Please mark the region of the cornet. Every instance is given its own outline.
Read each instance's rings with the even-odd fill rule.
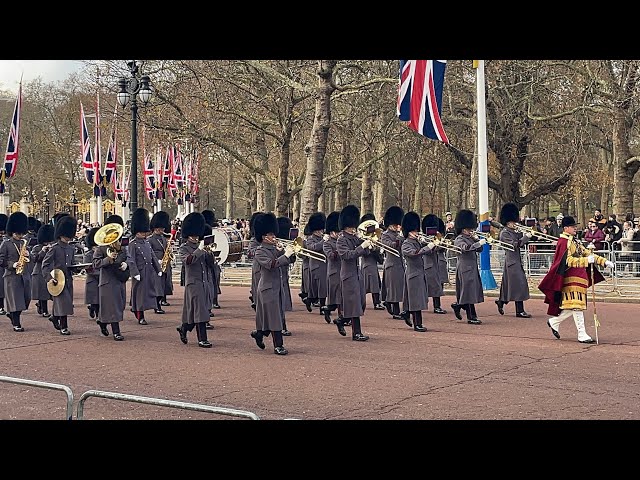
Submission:
[[[379,226],[378,222],[374,220],[366,220],[357,226],[357,237],[362,239],[369,240],[374,245],[384,251],[386,251],[397,257],[401,256],[399,252],[395,249],[386,245],[379,241],[382,235],[382,230]]]
[[[325,255],[305,248],[303,246],[304,239],[302,237],[298,237],[294,240],[282,239],[278,238],[278,244],[284,248],[289,245],[293,248],[294,252],[298,255],[306,256],[309,258],[326,263],[326,259]]]

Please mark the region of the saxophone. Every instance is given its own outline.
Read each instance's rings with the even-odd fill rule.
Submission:
[[[162,272],[166,272],[167,269],[169,265],[172,261],[174,257],[172,250],[173,241],[173,237],[172,235],[168,241],[167,240],[167,245],[165,249],[161,264],[161,268]]]
[[[29,256],[27,249],[27,240],[24,240],[23,246],[21,248],[19,252],[18,266],[16,268],[16,274],[20,275],[23,273],[25,264],[30,261]]]

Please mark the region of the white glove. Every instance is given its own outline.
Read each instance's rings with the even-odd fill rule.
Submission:
[[[158,276],[162,276],[163,272],[161,271],[159,271],[158,274]]]
[[[295,251],[292,245],[288,245],[285,247],[284,254],[287,258],[288,258],[292,256],[295,252]]]
[[[478,244],[481,245],[485,245],[487,242],[486,238],[482,238],[478,240]]]
[[[121,262],[119,269],[123,271],[128,267],[128,264],[125,262]]]
[[[140,281],[141,278],[139,274],[137,275],[135,275],[134,278],[135,280]]]
[[[373,243],[369,240],[368,239],[364,240],[360,246],[363,248],[371,248],[372,244]]]
[[[328,234],[324,234],[323,237],[323,241],[325,242],[329,241],[330,237],[330,235]]]
[[[527,231],[524,235],[528,238],[531,239],[533,235],[532,233],[528,232]]]
[[[429,242],[427,245],[427,247],[431,250],[435,247],[435,243],[433,242]]]
[[[18,262],[14,262],[13,264],[13,268],[15,269],[19,266]]]
[[[204,240],[201,240],[199,244],[198,249],[203,250],[204,250],[205,245],[204,244]]]
[[[612,261],[608,260],[605,262],[605,266],[613,269],[615,265],[614,264]]]
[[[588,261],[588,263],[593,264],[595,261],[595,255],[592,254],[587,257]]]

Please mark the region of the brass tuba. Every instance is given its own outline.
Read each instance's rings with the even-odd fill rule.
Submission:
[[[117,223],[110,223],[99,228],[94,237],[94,242],[99,246],[108,246],[107,251],[107,255],[113,258],[115,258],[121,246],[117,243],[123,235],[124,230],[123,226]]]

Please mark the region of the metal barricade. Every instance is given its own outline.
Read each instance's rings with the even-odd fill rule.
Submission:
[[[68,386],[46,382],[24,379],[4,376],[0,376],[0,381],[9,383],[33,386],[34,387],[63,391],[67,395],[66,414],[66,419],[72,420],[73,410],[73,394],[71,390]]]
[[[621,296],[632,296],[637,297],[640,293],[640,242],[627,242],[631,245],[635,244],[635,248],[639,248],[639,250],[626,251],[616,250],[612,251],[613,261],[615,265],[615,290]]]
[[[84,404],[89,397],[96,397],[159,406],[194,411],[205,412],[237,417],[247,418],[253,420],[260,420],[259,416],[252,412],[247,411],[215,406],[163,399],[111,392],[95,390],[90,390],[83,393],[78,402],[76,418],[79,420],[84,420]]]

